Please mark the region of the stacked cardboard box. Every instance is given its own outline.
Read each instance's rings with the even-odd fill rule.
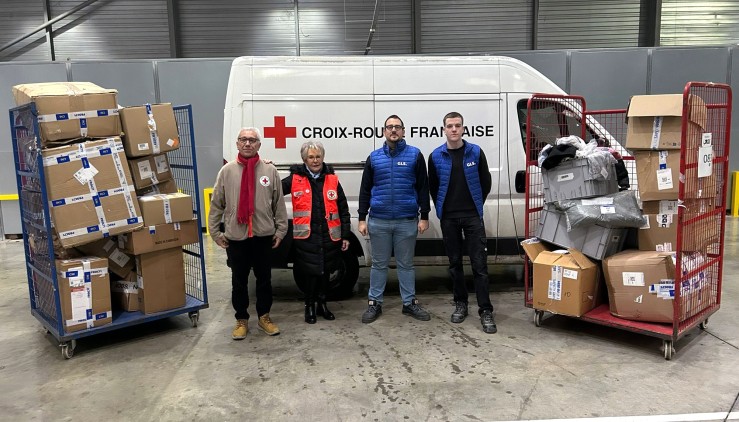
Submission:
[[[121,129],[121,123],[119,117],[116,90],[103,88],[88,82],[53,82],[47,83],[22,84],[14,86],[12,90],[16,105],[21,105],[34,102],[38,113],[38,118],[41,134],[41,141],[43,148],[58,141],[85,138],[101,138],[120,135]]]
[[[639,193],[647,225],[638,231],[638,250],[628,250],[604,259],[604,271],[608,289],[610,310],[613,315],[626,319],[670,324],[676,316],[682,320],[700,311],[705,304],[709,289],[703,282],[706,278],[701,270],[679,285],[675,285],[675,274],[678,231],[682,230],[680,259],[684,270],[688,269],[689,263],[702,262],[707,247],[720,239],[720,215],[712,216],[717,188],[717,181],[711,171],[709,159],[708,168],[700,164],[702,155],[712,156],[710,137],[703,134],[707,117],[707,107],[699,97],[677,94],[637,96],[632,97],[628,112],[628,127],[626,147],[633,151],[636,163]],[[678,207],[682,207],[683,220],[694,219],[690,225],[679,225],[677,219]],[[677,287],[684,301],[675,307],[675,293]],[[683,276],[687,276],[690,271],[683,271]]]
[[[592,309],[597,305],[600,271],[599,266],[576,249],[560,250],[553,250],[543,243],[535,239],[530,239],[521,243],[529,259],[533,262],[533,308],[559,314],[580,317]]]
[[[107,260],[103,258],[91,257],[56,261],[56,268],[63,322],[66,332],[74,332],[111,323],[112,319],[110,288]]]
[[[115,288],[120,304],[130,310],[135,309],[147,314],[160,312],[184,306],[186,301],[184,264],[182,246],[199,241],[197,222],[193,218],[192,197],[178,192],[166,153],[180,147],[178,129],[171,104],[147,104],[142,106],[127,107],[120,110],[123,130],[123,143],[139,198],[144,224],[140,229],[117,237],[117,248],[135,257],[135,271],[124,280],[119,280]]]
[[[166,153],[180,147],[177,124],[171,104],[157,104],[119,109],[116,91],[85,82],[17,85],[12,90],[18,106],[33,101],[38,112],[46,188],[49,204],[55,251],[57,258],[56,265],[60,299],[67,329],[72,332],[111,322],[111,294],[117,307],[125,311],[158,312],[183,306],[185,302],[182,245],[199,241],[197,223],[193,219],[191,197],[178,193]],[[146,194],[156,193],[160,196],[145,203],[150,222],[145,221],[136,190]],[[47,250],[48,238],[40,234],[31,239],[33,252]],[[50,291],[37,291],[38,301],[53,304],[46,296]],[[85,275],[80,283],[79,274]]]

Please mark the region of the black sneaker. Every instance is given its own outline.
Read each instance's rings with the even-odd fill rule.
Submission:
[[[455,309],[451,316],[451,323],[461,323],[465,320],[468,315],[468,304],[464,302],[455,302]]]
[[[485,333],[492,334],[497,332],[497,327],[491,310],[483,310],[480,316],[480,320],[482,325],[482,328]]]
[[[362,323],[369,323],[373,322],[381,315],[382,311],[381,304],[373,300],[369,300],[368,305],[368,309],[363,313],[362,318]]]
[[[411,316],[416,319],[423,321],[430,321],[430,314],[419,305],[417,299],[413,299],[410,305],[403,305],[402,310],[402,314]]]

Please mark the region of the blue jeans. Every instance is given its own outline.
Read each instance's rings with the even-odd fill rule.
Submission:
[[[391,256],[394,250],[397,267],[397,272],[402,300],[404,305],[409,305],[415,297],[415,269],[413,263],[418,226],[418,219],[383,219],[369,218],[368,227],[372,252],[372,263],[370,274],[369,300],[373,300],[383,303],[383,295],[388,277],[388,266]]]

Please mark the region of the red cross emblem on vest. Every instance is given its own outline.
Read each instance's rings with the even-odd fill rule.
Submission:
[[[337,198],[337,194],[335,190],[328,190],[327,193],[327,198],[330,200],[336,200]]]

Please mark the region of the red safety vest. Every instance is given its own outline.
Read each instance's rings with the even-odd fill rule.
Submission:
[[[309,237],[311,231],[310,227],[312,207],[312,190],[308,177],[301,175],[293,174],[291,192],[293,208],[293,235],[295,239],[305,239]],[[338,177],[334,174],[327,174],[325,177],[323,191],[324,205],[326,213],[325,217],[327,221],[330,237],[333,241],[337,241],[341,240],[341,224],[338,206]]]

